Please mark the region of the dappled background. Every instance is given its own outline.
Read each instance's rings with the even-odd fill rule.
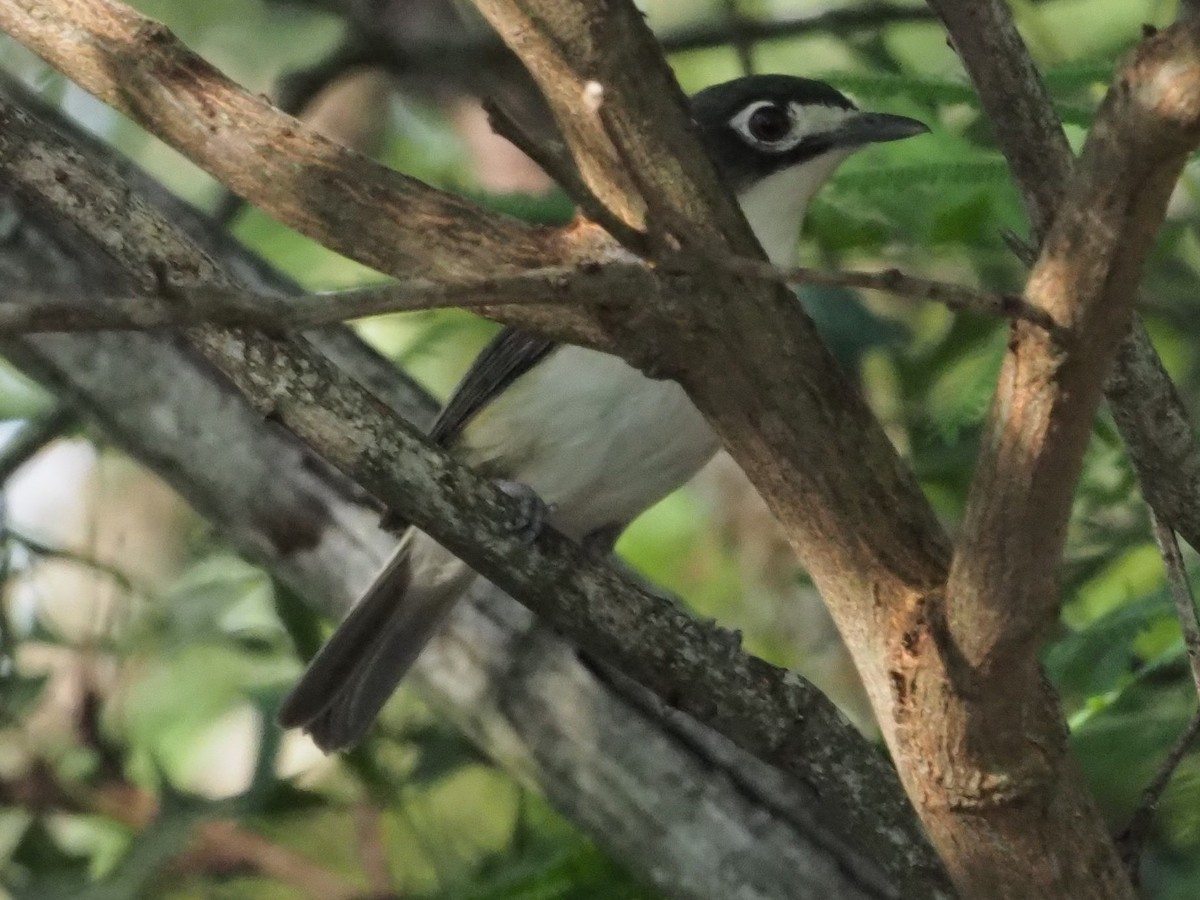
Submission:
[[[360,750],[326,759],[298,734],[281,735],[271,722],[274,708],[327,626],[268,574],[243,560],[176,495],[45,393],[6,368],[0,371],[4,494],[0,768],[0,881],[14,897],[291,898],[392,896],[434,898],[656,897],[551,810],[538,794],[498,769],[412,694],[402,690]],[[1004,290],[1019,289],[1024,272],[1002,235],[1024,227],[1019,200],[945,34],[921,5],[833,4],[803,0],[649,0],[642,4],[688,91],[753,70],[825,77],[865,106],[922,118],[934,128],[930,137],[868,149],[846,165],[813,205],[804,241],[804,262],[828,268],[887,267]],[[408,173],[530,220],[564,222],[572,207],[531,163],[490,133],[478,99],[486,90],[539,115],[518,69],[490,43],[484,26],[449,0],[211,0],[135,2],[240,83],[278,99],[327,134]],[[1066,703],[1080,759],[1114,829],[1121,827],[1168,748],[1189,721],[1196,699],[1146,513],[1113,425],[1102,412],[1087,457],[1064,567],[1064,620],[1045,662]],[[874,731],[862,692],[811,585],[733,463],[719,458],[693,484],[646,514],[624,537],[618,551],[649,578],[681,595],[698,613],[742,630],[750,650],[814,679],[868,734]],[[800,294],[838,357],[851,371],[951,530],[962,512],[980,426],[1007,340],[1002,324],[907,300],[807,287]],[[378,278],[238,204],[211,179],[6,40],[0,40],[0,65],[196,205],[223,219],[236,237],[310,290],[367,284]],[[1012,4],[1077,148],[1117,59],[1148,22],[1169,22],[1176,3],[1147,0],[1017,0]],[[1200,353],[1193,338],[1200,248],[1195,168],[1181,182],[1149,271],[1142,308],[1151,334],[1193,414],[1200,399]],[[495,328],[463,312],[439,311],[359,322],[360,334],[442,397]],[[1162,898],[1200,896],[1200,757],[1184,761],[1158,816],[1144,874],[1148,894]],[[43,449],[17,469],[32,436]]]

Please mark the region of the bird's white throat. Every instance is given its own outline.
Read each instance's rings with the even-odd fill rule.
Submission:
[[[844,160],[854,153],[853,148],[842,151],[830,152],[801,164],[779,171],[756,182],[738,195],[738,200],[747,219],[770,261],[777,266],[788,268],[796,266],[799,260],[799,234],[811,199]]]

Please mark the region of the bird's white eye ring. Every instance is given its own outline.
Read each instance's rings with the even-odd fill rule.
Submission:
[[[751,145],[764,149],[776,151],[788,149],[798,143],[794,133],[796,124],[790,107],[769,101],[756,101],[743,109],[730,121],[730,125]]]

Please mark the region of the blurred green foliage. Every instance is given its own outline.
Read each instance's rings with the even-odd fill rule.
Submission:
[[[266,574],[234,556],[217,536],[194,522],[184,536],[187,564],[163,583],[143,589],[135,578],[120,587],[111,626],[82,633],[61,628],[12,589],[1,629],[6,641],[77,655],[84,687],[68,728],[40,732],[30,726],[47,693],[44,668],[4,665],[0,778],[13,802],[0,810],[0,878],[13,898],[295,898],[319,895],[256,863],[195,841],[206,826],[222,822],[322,870],[332,883],[360,893],[463,900],[655,897],[525,788],[514,783],[406,692],[399,694],[364,747],[333,761],[294,751],[270,726],[273,708],[327,627]],[[845,34],[815,33],[763,42],[752,53],[758,69],[826,77],[865,105],[918,117],[934,127],[930,137],[869,149],[850,161],[813,205],[804,240],[809,261],[829,267],[892,267],[1007,291],[1019,288],[1024,274],[999,235],[1002,229],[1024,230],[1021,205],[972,91],[937,25],[912,22]],[[1063,572],[1061,628],[1044,655],[1047,670],[1063,697],[1081,764],[1113,828],[1120,826],[1196,706],[1182,643],[1134,477],[1107,415],[1101,412],[1080,484]],[[1001,325],[896,298],[835,289],[800,294],[840,359],[852,370],[951,530],[962,513],[984,416],[1007,338]],[[623,538],[620,552],[652,578],[687,598],[699,612],[745,629],[750,647],[784,664],[805,662],[772,617],[785,601],[758,590],[700,492],[684,490],[648,513]],[[194,48],[256,92],[332,51],[344,31],[339,17],[320,4],[266,0],[145,0],[134,5],[165,21]],[[1142,22],[1166,23],[1176,4],[1154,0],[1014,0],[1013,5],[1074,144],[1080,142],[1118,56],[1137,39]],[[1195,166],[1188,167],[1147,275],[1144,312],[1156,343],[1193,414],[1200,398],[1200,349],[1193,337],[1200,244]],[[495,194],[480,186],[454,120],[434,101],[395,94],[383,110],[382,160],[404,171],[533,221],[563,221],[572,211],[562,195]],[[222,196],[218,184],[5,41],[0,61],[191,201],[212,208]],[[494,326],[449,310],[359,323],[363,334],[440,394],[447,392]],[[1164,900],[1200,896],[1200,756],[1186,759],[1164,801],[1144,866],[1147,892]],[[231,225],[236,236],[307,286],[328,289],[370,281],[374,276],[249,209]],[[734,49],[721,46],[677,55],[672,61],[688,90],[741,74]],[[650,22],[663,33],[727,14],[718,0],[649,0]],[[0,368],[0,419],[16,423],[45,409],[50,399],[7,368]],[[13,587],[45,556],[11,535],[5,548]],[[804,0],[747,3],[746,15],[814,13],[826,5]],[[803,589],[805,576],[797,569],[784,580]]]

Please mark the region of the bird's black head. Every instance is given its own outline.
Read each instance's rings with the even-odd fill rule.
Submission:
[[[691,97],[693,117],[716,164],[737,191],[778,171],[834,154],[838,162],[865,144],[895,140],[927,132],[928,128],[917,120],[895,115],[861,112],[849,99],[825,82],[783,75],[748,76],[706,88]]]
[[[860,111],[849,99],[824,82],[782,75],[747,76],[702,90],[692,97],[692,112],[712,159],[737,195],[741,208],[768,256],[777,265],[795,265],[798,236],[810,199],[838,166],[855,151],[868,144],[913,136],[929,130],[922,122],[901,116]]]

